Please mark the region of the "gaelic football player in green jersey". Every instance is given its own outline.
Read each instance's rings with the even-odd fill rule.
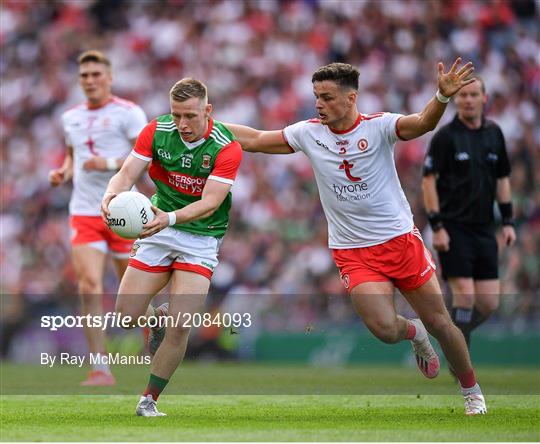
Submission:
[[[146,169],[156,186],[156,193],[152,198],[155,219],[146,225],[140,237],[134,244],[128,268],[120,285],[116,306],[116,310],[124,317],[130,316],[134,328],[139,318],[169,315],[169,319],[183,319],[181,314],[196,312],[203,304],[208,291],[212,274],[218,263],[218,250],[228,225],[228,213],[231,206],[231,190],[242,158],[242,149],[230,131],[221,123],[211,119],[212,105],[208,103],[206,86],[198,80],[186,78],[177,82],[170,91],[171,113],[155,118],[142,130],[133,149],[120,170],[110,181],[102,202],[103,218],[108,216],[108,204],[117,193],[129,190]],[[167,328],[153,329],[150,338],[150,351],[155,352],[149,383],[135,411],[140,416],[164,416],[157,410],[156,402],[160,394],[184,357],[190,328],[186,325],[171,325],[167,322]],[[169,302],[155,309],[149,305],[152,298],[169,283],[171,284]]]

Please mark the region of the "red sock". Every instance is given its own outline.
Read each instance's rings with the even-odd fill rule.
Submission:
[[[412,322],[408,321],[407,322],[406,339],[410,340],[414,339],[414,338],[416,334],[416,328],[414,324]]]
[[[459,381],[462,388],[467,389],[473,387],[477,382],[475,377],[474,370],[470,370],[469,372],[462,374],[460,374],[456,375]]]

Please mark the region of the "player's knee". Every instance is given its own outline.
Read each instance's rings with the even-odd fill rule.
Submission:
[[[190,331],[190,327],[180,326],[171,327],[167,328],[164,340],[168,343],[173,346],[181,346],[185,341]]]
[[[79,292],[83,298],[83,302],[86,302],[85,297],[90,296],[94,296],[102,293],[102,284],[100,280],[95,277],[91,276],[83,276],[79,278],[78,286]],[[88,297],[88,302],[90,302],[94,299]]]
[[[398,330],[397,319],[396,322],[386,322],[382,321],[369,323],[368,327],[373,334],[380,340],[385,343],[390,344],[396,343],[399,338],[399,332]]]
[[[492,315],[499,307],[499,301],[498,299],[494,300],[484,301],[481,306],[477,307],[483,316],[488,317]]]
[[[452,305],[455,307],[465,308],[470,307],[472,308],[474,304],[474,294],[470,293],[466,294],[462,294],[467,290],[464,287],[461,291],[460,289],[461,294],[455,294],[453,297],[453,301]]]

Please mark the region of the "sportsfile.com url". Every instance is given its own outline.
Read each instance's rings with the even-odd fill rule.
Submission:
[[[180,327],[187,328],[211,327],[212,326],[228,328],[250,327],[252,323],[250,313],[190,313],[186,312],[184,313],[178,313],[177,316],[162,316],[158,317],[154,316],[149,317],[143,316],[138,317],[135,322],[136,326],[144,328]],[[109,312],[103,315],[97,315],[57,316],[45,315],[41,317],[41,327],[53,332],[63,328],[82,328],[86,327],[104,330],[117,327],[122,328],[133,328],[134,322],[130,316],[122,316],[118,313],[113,312]]]

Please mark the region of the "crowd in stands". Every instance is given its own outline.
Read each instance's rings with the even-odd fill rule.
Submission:
[[[4,320],[16,320],[36,306],[78,307],[74,271],[71,265],[67,208],[71,185],[50,189],[46,173],[61,164],[65,151],[60,118],[62,112],[84,99],[79,87],[76,58],[84,49],[102,49],[113,61],[114,94],[140,104],[150,118],[169,112],[168,89],[181,77],[194,76],[207,84],[216,120],[247,124],[260,129],[281,129],[290,123],[316,116],[310,75],[318,67],[334,61],[348,62],[360,68],[359,110],[363,113],[382,111],[409,113],[419,112],[436,91],[437,61],[443,61],[447,68],[458,55],[473,62],[486,83],[489,96],[487,115],[502,127],[512,165],[511,179],[518,237],[516,246],[501,253],[501,275],[504,297],[498,315],[521,326],[540,318],[540,43],[540,2],[533,0],[389,0],[385,1],[289,0],[125,0],[34,1],[4,0],[0,6],[1,84],[0,138],[1,146],[1,239],[0,262]],[[231,226],[223,244],[209,299],[229,311],[256,311],[265,328],[302,330],[320,318],[340,321],[353,315],[327,245],[327,227],[309,162],[303,154],[272,156],[246,154],[234,187]],[[431,135],[396,145],[395,162],[418,227],[430,243],[420,187],[423,160]],[[113,308],[117,282],[111,267],[106,280],[108,310]],[[451,105],[440,124],[448,122],[456,112]]]

